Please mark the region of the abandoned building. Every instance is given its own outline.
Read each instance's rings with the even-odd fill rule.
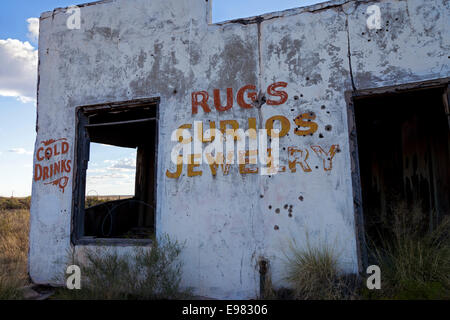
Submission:
[[[30,232],[29,273],[34,283],[60,285],[55,279],[66,267],[64,259],[68,252],[81,257],[84,249],[95,247],[127,253],[137,246],[149,247],[153,233],[158,238],[165,234],[186,244],[180,257],[183,263],[183,286],[192,287],[196,295],[227,299],[245,299],[259,297],[263,278],[270,276],[275,288],[285,287],[285,254],[292,242],[299,246],[329,244],[338,252],[340,266],[345,273],[365,272],[367,261],[365,234],[375,225],[390,220],[391,207],[401,202],[422,207],[424,228],[433,228],[449,211],[450,180],[449,151],[450,2],[445,0],[395,0],[361,1],[337,0],[255,17],[217,23],[211,23],[212,0],[105,0],[79,6],[80,26],[72,28],[67,22],[71,15],[64,7],[43,13],[40,18],[38,99]],[[205,148],[214,140],[213,134],[231,129],[278,129],[279,163],[276,170],[265,174],[260,164],[215,164],[193,162],[175,164],[171,158],[174,148],[188,133]],[[135,192],[132,198],[116,200],[97,206],[85,207],[86,175],[89,165],[91,142],[136,150]],[[370,21],[369,5],[378,7],[379,20]]]

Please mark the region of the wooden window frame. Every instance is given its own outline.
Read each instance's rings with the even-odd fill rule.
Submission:
[[[73,175],[72,209],[71,230],[71,241],[73,245],[95,245],[118,246],[144,246],[152,243],[151,239],[102,238],[96,238],[84,237],[84,217],[85,195],[87,165],[89,157],[90,142],[87,133],[87,119],[86,115],[100,111],[113,111],[128,110],[145,106],[152,105],[156,108],[155,131],[155,165],[154,184],[156,187],[158,173],[158,149],[159,145],[158,141],[159,131],[159,111],[160,97],[148,98],[117,102],[86,105],[76,107],[75,128],[76,132]],[[155,187],[154,192],[154,206],[155,204],[154,226],[156,231],[157,188]]]

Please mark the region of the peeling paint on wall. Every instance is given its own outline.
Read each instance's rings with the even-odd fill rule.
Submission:
[[[340,253],[340,263],[346,272],[358,272],[358,260],[352,185],[352,175],[345,92],[447,77],[450,72],[448,53],[450,49],[448,21],[450,2],[441,0],[332,1],[318,5],[216,24],[210,24],[211,1],[197,0],[110,0],[81,6],[81,29],[67,30],[65,9],[43,13],[40,20],[38,114],[35,165],[39,164],[41,142],[51,137],[64,137],[70,147],[64,159],[73,161],[76,154],[76,107],[81,106],[154,97],[160,97],[159,122],[156,227],[158,237],[165,233],[187,244],[183,254],[183,284],[194,288],[196,294],[218,298],[255,298],[260,292],[260,256],[269,262],[272,280],[275,286],[284,286],[283,250],[292,239],[300,244],[305,243],[306,232],[315,243],[323,241],[333,244]],[[224,165],[211,168],[206,164],[191,169],[170,167],[171,133],[183,125],[191,131],[196,120],[206,128],[237,125],[259,129],[282,123],[290,127],[280,141],[280,156],[285,172],[277,175],[243,174],[241,170]],[[73,178],[78,173],[72,169],[63,192],[38,180],[33,182],[30,241],[30,275],[36,283],[52,283],[60,270],[65,270],[61,259],[69,249],[81,254],[85,247],[71,244]],[[368,29],[366,8],[375,3],[381,8],[382,30]],[[124,244],[113,249],[122,252],[131,251],[132,245]],[[206,170],[212,174],[197,174]]]

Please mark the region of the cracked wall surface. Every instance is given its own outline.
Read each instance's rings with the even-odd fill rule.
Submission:
[[[344,271],[358,272],[358,263],[345,92],[448,77],[450,73],[449,0],[336,1],[246,19],[210,24],[211,1],[197,0],[109,0],[81,6],[81,30],[69,30],[66,26],[67,17],[64,8],[42,14],[40,23],[38,109],[36,150],[48,139],[66,138],[71,147],[67,159],[73,161],[76,132],[76,106],[160,96],[156,227],[159,236],[165,233],[187,244],[182,255],[184,264],[183,284],[194,288],[196,294],[218,298],[255,298],[259,293],[259,258],[268,259],[274,286],[284,286],[284,253],[292,241],[301,246],[305,245],[307,236],[315,244],[325,242],[334,245]],[[268,119],[280,115],[288,119],[291,129],[280,141],[280,159],[287,171],[269,177],[258,174],[241,175],[235,165],[226,176],[220,171],[212,177],[206,164],[202,165],[203,176],[168,179],[164,173],[174,167],[170,160],[172,131],[181,125],[203,120],[204,125],[211,121],[236,120],[242,128],[248,129],[248,118],[255,118],[257,127],[262,129]],[[73,171],[63,193],[52,185],[33,182],[31,214],[30,275],[36,283],[53,283],[56,275],[64,271],[64,258],[68,250],[83,251],[81,246],[73,248],[70,241]],[[191,113],[191,93],[202,90],[209,92],[211,107],[214,89],[221,89],[223,100],[228,87],[235,93],[245,85],[255,85],[260,95],[266,95],[268,86],[279,81],[287,82],[288,99],[282,106],[264,104],[259,108],[242,109],[235,102],[231,110]],[[314,113],[318,129],[313,135],[300,136],[294,133],[293,119],[304,113]],[[382,30],[368,30],[366,8],[374,3],[381,8]],[[297,164],[295,173],[288,167],[289,153],[301,149],[303,157],[308,154],[309,171]],[[317,156],[317,146],[328,152],[332,146],[339,146],[334,156],[331,170],[325,170],[325,160]],[[122,252],[130,251],[133,247],[124,245],[113,249]]]

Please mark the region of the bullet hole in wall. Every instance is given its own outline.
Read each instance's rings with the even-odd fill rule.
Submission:
[[[272,208],[272,206],[270,205],[268,207],[270,211]]]
[[[323,134],[321,132],[319,135],[319,138],[324,138]]]
[[[292,205],[289,206],[288,215],[290,217],[292,217],[293,207]]]
[[[305,200],[304,199],[304,197],[303,196],[299,196],[298,200],[299,199],[301,201]]]
[[[264,95],[261,99],[261,103],[262,102],[260,106],[259,106],[260,108],[262,104],[266,103],[267,99]]]
[[[330,125],[326,125],[325,128],[326,131],[331,131],[332,130],[332,126]]]
[[[279,230],[279,226],[277,225],[275,225],[274,228],[274,230]]]
[[[280,213],[280,209],[278,207],[275,211],[275,213],[279,214]]]
[[[284,207],[284,209],[288,209],[289,205],[288,207],[288,204],[285,204]]]

